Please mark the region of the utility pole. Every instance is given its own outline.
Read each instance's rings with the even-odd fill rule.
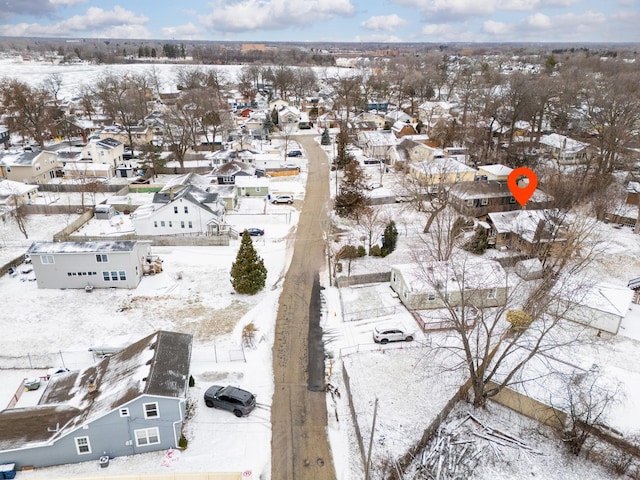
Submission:
[[[365,469],[365,480],[370,480],[370,469],[371,457],[372,447],[374,436],[375,427],[377,412],[378,404],[378,400],[376,396],[374,407],[374,410],[372,423],[370,441],[368,449],[367,458]]]

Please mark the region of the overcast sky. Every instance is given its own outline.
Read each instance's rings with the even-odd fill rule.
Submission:
[[[183,0],[138,0],[126,2],[119,0],[5,0],[0,2],[0,36],[42,36],[192,40],[269,41],[444,42],[640,42],[640,0]]]

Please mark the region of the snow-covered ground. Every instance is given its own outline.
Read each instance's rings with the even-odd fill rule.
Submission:
[[[153,247],[153,251],[163,259],[164,273],[143,279],[137,290],[103,290],[85,291],[38,290],[26,265],[20,266],[16,277],[0,276],[0,291],[4,296],[0,324],[4,342],[0,360],[0,408],[6,406],[24,378],[33,377],[61,364],[71,368],[86,366],[95,360],[87,348],[127,336],[136,339],[160,328],[194,334],[192,372],[197,384],[190,390],[197,409],[187,428],[188,448],[180,453],[177,461],[166,462],[166,451],[112,459],[108,468],[100,470],[95,462],[20,472],[20,478],[73,478],[102,475],[221,471],[252,472],[252,478],[270,478],[270,405],[272,392],[271,351],[278,298],[289,259],[297,217],[296,207],[265,205],[254,199],[242,199],[241,209],[251,215],[228,215],[227,220],[238,226],[265,228],[266,234],[253,240],[269,271],[266,289],[254,296],[235,295],[229,281],[229,271],[240,242],[224,247]],[[343,365],[348,373],[357,421],[367,448],[376,398],[378,406],[372,454],[376,472],[385,461],[403,455],[420,437],[425,426],[451,396],[462,377],[457,372],[446,372],[446,360],[430,354],[430,346],[437,338],[419,335],[413,343],[381,347],[371,342],[371,326],[392,317],[412,321],[385,283],[341,290],[329,286],[324,272],[325,315],[322,322],[331,359],[329,380],[342,395],[327,395],[329,430],[339,480],[359,480],[364,477],[342,374]],[[618,479],[596,465],[568,455],[554,433],[506,409],[490,404],[487,412],[473,412],[485,422],[525,439],[537,453],[505,450],[478,468],[473,478]],[[618,336],[595,337],[592,345],[576,353],[576,363],[595,363],[624,382],[625,396],[611,416],[615,425],[630,433],[640,430],[640,420],[635,412],[640,392],[637,358],[640,336],[640,315],[626,319]],[[599,223],[595,240],[602,247],[589,268],[601,280],[621,286],[640,274],[640,237],[627,230]],[[409,262],[423,243],[420,235],[424,219],[411,212],[407,205],[383,205],[384,214],[398,223],[399,239],[398,250],[385,258],[364,257],[353,261],[352,274],[384,270],[391,264]],[[0,259],[2,263],[24,252],[33,240],[46,240],[77,217],[73,215],[45,215],[28,217],[29,240],[23,237],[10,219],[0,225]],[[234,383],[257,393],[260,407],[248,417],[239,419],[225,412],[205,408],[201,393],[210,384],[220,382]],[[98,66],[70,67],[67,87],[70,92],[80,79],[95,78]],[[255,348],[241,347],[241,328],[251,322],[258,328]],[[281,190],[291,189],[299,200],[304,196],[304,168],[299,178],[286,180]],[[346,222],[336,223],[350,239],[359,239],[363,235]],[[52,71],[21,65],[21,75],[44,76]],[[355,312],[370,312],[378,308],[386,313],[349,321]],[[384,174],[383,187],[393,192],[394,173]],[[461,418],[468,406],[461,403],[451,421]],[[86,229],[106,230],[111,225],[91,223]],[[372,180],[380,181],[375,171],[369,171]],[[31,391],[22,401],[34,402]],[[12,69],[3,69],[4,75],[13,75]],[[167,66],[167,77],[174,66]]]

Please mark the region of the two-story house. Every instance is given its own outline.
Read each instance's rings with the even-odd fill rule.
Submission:
[[[15,181],[33,184],[44,184],[49,183],[56,177],[57,159],[56,154],[45,150],[41,150],[36,147],[29,147],[22,150],[10,150],[0,154],[0,169],[4,178]]]
[[[166,184],[160,192],[155,193],[151,204],[141,206],[130,215],[136,234],[145,236],[170,235],[188,235],[192,236],[203,235],[218,235],[224,222],[225,203],[218,193],[207,191],[206,186],[193,184],[186,181]]]
[[[152,242],[134,241],[89,241],[85,242],[34,242],[27,251],[31,258],[38,288],[51,289],[74,288],[136,288],[145,272],[145,260],[151,257],[150,246]]]
[[[502,182],[483,180],[470,182],[458,183],[451,186],[448,192],[449,202],[460,214],[477,218],[482,217],[492,212],[502,212],[521,209],[510,191],[506,181]],[[537,188],[527,203],[527,209],[541,209],[549,207],[554,198]]]
[[[111,458],[174,448],[178,446],[185,418],[193,335],[164,331],[158,331],[132,344],[121,351],[85,369],[58,374],[49,378],[37,405],[6,409],[0,412],[0,464],[13,463],[17,469],[28,467],[43,467],[97,460],[105,456]]]

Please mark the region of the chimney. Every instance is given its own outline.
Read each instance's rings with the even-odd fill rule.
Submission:
[[[92,377],[89,379],[88,390],[89,393],[93,393],[97,390],[97,386],[93,377]]]

